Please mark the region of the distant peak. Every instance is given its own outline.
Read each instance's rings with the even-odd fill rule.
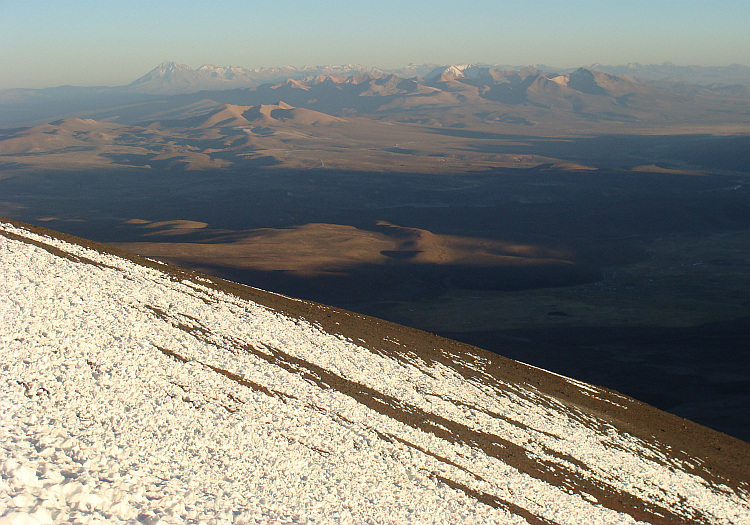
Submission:
[[[180,71],[193,71],[188,65],[178,63],[174,61],[164,61],[151,72],[160,74],[167,75],[173,72]]]
[[[455,65],[441,66],[434,69],[424,77],[425,80],[432,81],[451,78],[462,78],[466,76],[464,72],[472,65],[470,64],[453,64]]]

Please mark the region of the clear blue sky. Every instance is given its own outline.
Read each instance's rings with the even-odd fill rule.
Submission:
[[[475,62],[518,65],[541,64],[570,67],[599,63],[613,65],[635,62],[650,64],[670,61],[682,65],[725,65],[736,63],[750,65],[750,0],[473,0],[372,0],[367,2],[338,0],[212,1],[188,0],[0,0],[0,88],[70,85],[119,85],[131,82],[167,59],[197,67],[205,63],[251,67],[291,65],[356,63],[388,69],[412,63],[460,63]]]

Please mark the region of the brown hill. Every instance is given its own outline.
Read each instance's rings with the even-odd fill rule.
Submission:
[[[255,123],[259,122],[268,125],[275,125],[282,124],[290,126],[301,125],[305,126],[316,125],[325,125],[345,121],[344,119],[336,117],[320,112],[303,108],[296,108],[282,101],[275,104],[262,104],[249,108],[243,113],[243,117],[249,122]]]
[[[18,154],[41,153],[66,149],[88,147],[108,143],[120,131],[126,127],[122,125],[97,121],[90,119],[69,118],[18,131],[15,135],[0,141],[0,154],[7,155]]]

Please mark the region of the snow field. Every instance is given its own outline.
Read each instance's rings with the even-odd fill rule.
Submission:
[[[2,476],[0,492],[0,523],[131,521],[157,523],[368,522],[526,523],[503,508],[492,508],[439,481],[439,476],[506,501],[558,523],[635,523],[630,516],[600,506],[591,495],[571,493],[529,475],[469,444],[439,436],[367,407],[349,395],[321,386],[317,370],[379,393],[400,407],[438,415],[446,432],[455,424],[523,446],[530,455],[687,514],[697,508],[717,522],[747,523],[748,499],[679,470],[649,445],[614,431],[601,434],[567,413],[559,403],[533,389],[517,385],[488,386],[466,380],[449,367],[385,357],[310,324],[191,281],[175,282],[160,271],[3,224],[5,230],[53,246],[85,261],[65,259],[36,246],[0,236],[0,280],[7,283],[0,295],[0,384],[6,393],[0,405]],[[577,458],[586,468],[563,459],[563,454]]]

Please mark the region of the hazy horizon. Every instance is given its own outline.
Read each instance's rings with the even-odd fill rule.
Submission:
[[[552,71],[594,67],[623,67],[632,64],[638,64],[642,66],[657,66],[700,67],[728,67],[735,66],[750,67],[746,64],[739,63],[713,64],[676,63],[669,60],[658,63],[649,63],[634,61],[611,63],[602,63],[596,62],[561,65],[560,64],[539,62],[531,63],[491,63],[475,61],[450,62],[446,61],[428,62],[417,62],[413,61],[388,67],[364,62],[342,62],[338,63],[328,62],[296,64],[290,63],[269,64],[255,67],[232,63],[225,63],[218,60],[198,63],[189,63],[175,58],[167,58],[149,66],[145,69],[122,81],[105,83],[76,83],[72,82],[59,84],[5,86],[0,83],[0,90],[9,89],[48,89],[62,87],[113,87],[126,86],[143,77],[163,64],[171,63],[188,66],[193,72],[204,66],[227,67],[237,67],[252,70],[291,68],[320,67],[327,67],[358,66],[386,71],[395,71],[413,66],[434,65],[436,68],[446,66],[468,64],[487,67],[505,67],[513,69],[521,69],[527,67],[547,68]]]
[[[457,6],[450,2],[416,0],[405,5],[390,0],[371,5],[330,0],[313,3],[288,0],[274,3],[229,1],[218,5],[201,1],[147,3],[140,0],[126,4],[78,0],[63,4],[47,1],[6,4],[0,27],[0,44],[7,52],[0,55],[0,89],[53,87],[62,85],[111,86],[128,84],[166,60],[198,67],[205,64],[251,68],[314,65],[359,64],[391,70],[412,63],[471,63],[527,65],[542,64],[563,68],[594,64],[619,65],[630,63],[720,66],[748,63],[746,22],[750,17],[750,4],[744,1],[726,0],[709,4],[692,0],[654,4],[640,0],[616,6],[583,0],[561,3],[547,0],[494,2],[479,0]]]

